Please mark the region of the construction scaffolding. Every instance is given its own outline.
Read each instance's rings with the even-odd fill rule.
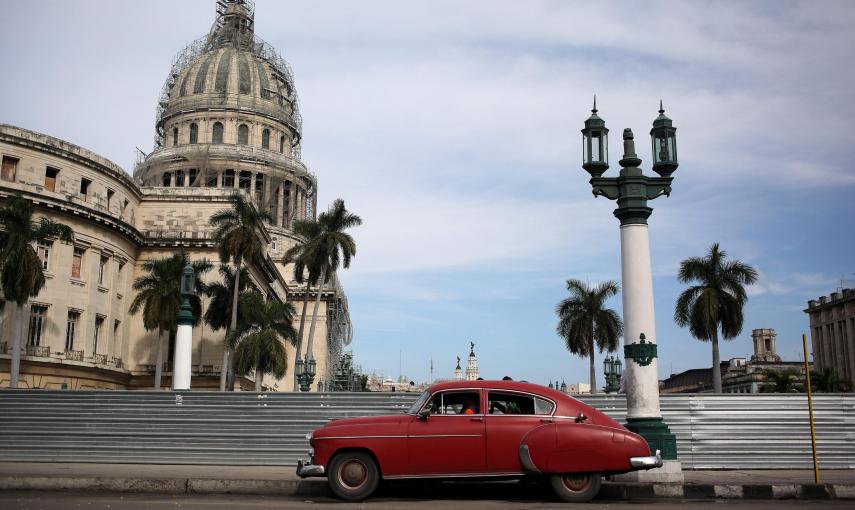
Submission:
[[[342,354],[337,362],[331,366],[330,374],[327,379],[320,381],[320,391],[329,392],[342,392],[365,391],[366,382],[367,377],[363,374],[361,366],[354,364],[352,350]]]
[[[250,0],[218,0],[216,4],[216,19],[207,35],[193,41],[177,54],[173,60],[169,73],[161,90],[156,109],[156,131],[154,143],[155,149],[165,146],[165,134],[163,124],[163,117],[168,108],[178,78],[204,54],[227,45],[248,51],[269,64],[276,80],[285,84],[285,91],[269,89],[268,93],[278,95],[292,106],[291,116],[296,125],[298,133],[302,131],[302,118],[298,109],[299,100],[294,83],[293,73],[290,67],[274,47],[254,34],[254,2]],[[296,159],[299,159],[299,138],[296,138],[293,149]]]
[[[190,43],[176,55],[157,102],[154,152],[138,159],[134,171],[135,180],[143,186],[231,188],[247,194],[257,206],[271,214],[274,225],[289,229],[294,219],[315,218],[316,178],[300,160],[302,122],[292,69],[274,48],[254,34],[254,3],[250,0],[217,0],[215,20],[208,34]],[[262,148],[247,144],[248,132],[238,131],[238,144],[223,144],[223,124],[217,120],[210,132],[201,132],[195,123],[190,126],[190,143],[178,143],[177,127],[171,143],[167,143],[166,126],[172,116],[188,111],[210,111],[213,118],[221,114],[227,108],[242,115],[251,114],[277,119],[286,126],[277,150],[267,130]],[[227,86],[229,69],[236,52],[240,89],[230,94]],[[216,66],[214,89],[204,86],[211,66]],[[193,66],[197,66],[194,86],[190,82]],[[252,80],[257,82],[253,93]]]

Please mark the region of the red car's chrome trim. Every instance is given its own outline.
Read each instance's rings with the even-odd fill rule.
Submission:
[[[313,440],[336,439],[377,439],[400,438],[434,438],[457,437],[481,437],[481,434],[435,434],[431,435],[413,435],[409,436],[405,435],[377,435],[355,436],[338,436],[316,437]]]
[[[474,478],[497,477],[520,476],[524,476],[526,473],[518,472],[505,472],[501,473],[487,473],[445,474],[435,474],[413,475],[404,475],[384,476],[383,479],[400,479],[423,478]]]

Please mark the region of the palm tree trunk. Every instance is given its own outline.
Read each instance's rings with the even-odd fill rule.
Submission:
[[[220,391],[225,393],[227,381],[227,376],[230,357],[229,354],[229,350],[226,345],[224,339],[223,354],[223,358],[221,367],[220,384]],[[227,338],[229,333],[229,329],[227,328],[225,334]]]
[[[311,282],[307,281],[303,300],[303,304],[301,313],[301,317],[297,339],[296,350],[295,348],[296,356],[295,361],[301,357],[302,342],[308,306],[308,302]],[[293,376],[294,380],[294,386],[293,391],[295,392],[299,391],[299,383],[295,369]]]
[[[591,388],[590,390],[591,394],[597,393],[596,381],[595,358],[594,344],[593,331],[592,332],[589,344],[590,354],[589,366],[590,374],[590,384]]]
[[[307,343],[307,356],[309,359],[313,359],[313,353],[312,349],[313,345],[313,338],[316,327],[317,315],[327,273],[327,267],[324,263],[320,277],[320,283],[315,300],[310,328]]]
[[[20,365],[22,334],[22,328],[24,309],[24,304],[18,304],[16,308],[16,316],[11,358],[10,377],[10,388],[18,388]]]
[[[712,370],[714,393],[722,393],[722,386],[720,364],[720,359],[717,328],[712,333],[711,337],[712,345],[712,351],[713,365]]]
[[[263,371],[258,367],[256,367],[255,372],[255,391],[257,392],[261,392],[262,390]]]
[[[235,331],[237,328],[239,293],[239,286],[242,258],[240,254],[235,256],[235,271],[233,295],[232,299],[231,322],[230,330]],[[235,377],[233,365],[233,358],[228,354],[228,347],[223,347],[227,352],[223,354],[225,359],[228,355],[228,358],[223,370],[227,370],[227,384],[229,391],[234,391],[235,383]]]
[[[162,367],[163,363],[163,329],[162,327],[158,329],[158,341],[156,359],[155,371],[154,386],[153,386],[155,390],[160,390],[161,388]]]

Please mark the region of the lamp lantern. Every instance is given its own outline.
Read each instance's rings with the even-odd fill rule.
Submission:
[[[187,297],[191,296],[195,294],[195,273],[192,267],[188,264],[182,271],[180,285],[180,291],[183,297]]]
[[[298,377],[303,375],[304,371],[304,363],[302,359],[298,357],[297,358],[295,362],[295,373]]]
[[[650,135],[651,134],[653,170],[663,177],[669,177],[678,167],[676,139],[676,129],[673,125],[672,120],[665,115],[661,100],[660,102],[659,116],[654,120]]]
[[[597,115],[596,96],[595,96],[591,115],[585,122],[585,126],[582,131],[583,137],[583,168],[590,173],[591,177],[600,177],[608,168],[608,129],[605,125],[605,121]]]
[[[307,363],[306,368],[306,373],[309,377],[309,379],[314,379],[314,378],[316,374],[316,362],[314,358],[310,358]]]
[[[619,378],[621,377],[622,373],[622,363],[618,357],[615,357],[613,364],[613,373]]]

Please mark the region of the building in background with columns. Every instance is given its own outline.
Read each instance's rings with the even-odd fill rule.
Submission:
[[[229,207],[228,198],[234,192],[244,193],[260,208],[268,211],[275,220],[261,235],[268,246],[266,258],[248,268],[254,284],[269,298],[294,303],[298,320],[306,289],[293,280],[292,266],[281,263],[284,252],[298,241],[291,228],[295,220],[316,217],[318,180],[300,159],[301,121],[292,71],[277,51],[254,34],[254,7],[250,0],[220,0],[215,3],[217,17],[209,33],[185,47],[175,58],[157,103],[154,151],[139,158],[132,175],[110,161],[72,143],[14,126],[0,125],[0,201],[17,194],[34,202],[40,215],[71,226],[76,236],[73,246],[56,242],[36,247],[44,265],[47,283],[25,308],[21,387],[39,388],[146,389],[152,386],[157,333],[144,331],[141,315],[127,315],[134,294],[131,286],[145,260],[170,255],[185,248],[193,259],[206,258],[220,264],[208,219],[214,212]],[[318,371],[313,389],[329,378],[352,334],[346,297],[338,281],[324,288],[313,349]],[[193,332],[193,388],[217,388],[222,366],[223,334],[200,324]],[[15,305],[0,297],[0,387],[8,385]],[[295,350],[288,345],[288,374],[281,380],[265,377],[264,388],[288,392],[292,387]],[[171,385],[172,337],[165,352],[164,388]],[[216,268],[204,277],[207,281],[220,278]],[[252,380],[240,380],[240,387],[252,388]],[[311,303],[317,289],[309,289]]]
[[[834,369],[838,376],[851,382],[855,381],[855,289],[842,284],[839,289],[828,296],[822,296],[815,300],[808,301],[808,308],[804,310],[809,316],[811,342],[815,369],[821,372],[827,369]]]

